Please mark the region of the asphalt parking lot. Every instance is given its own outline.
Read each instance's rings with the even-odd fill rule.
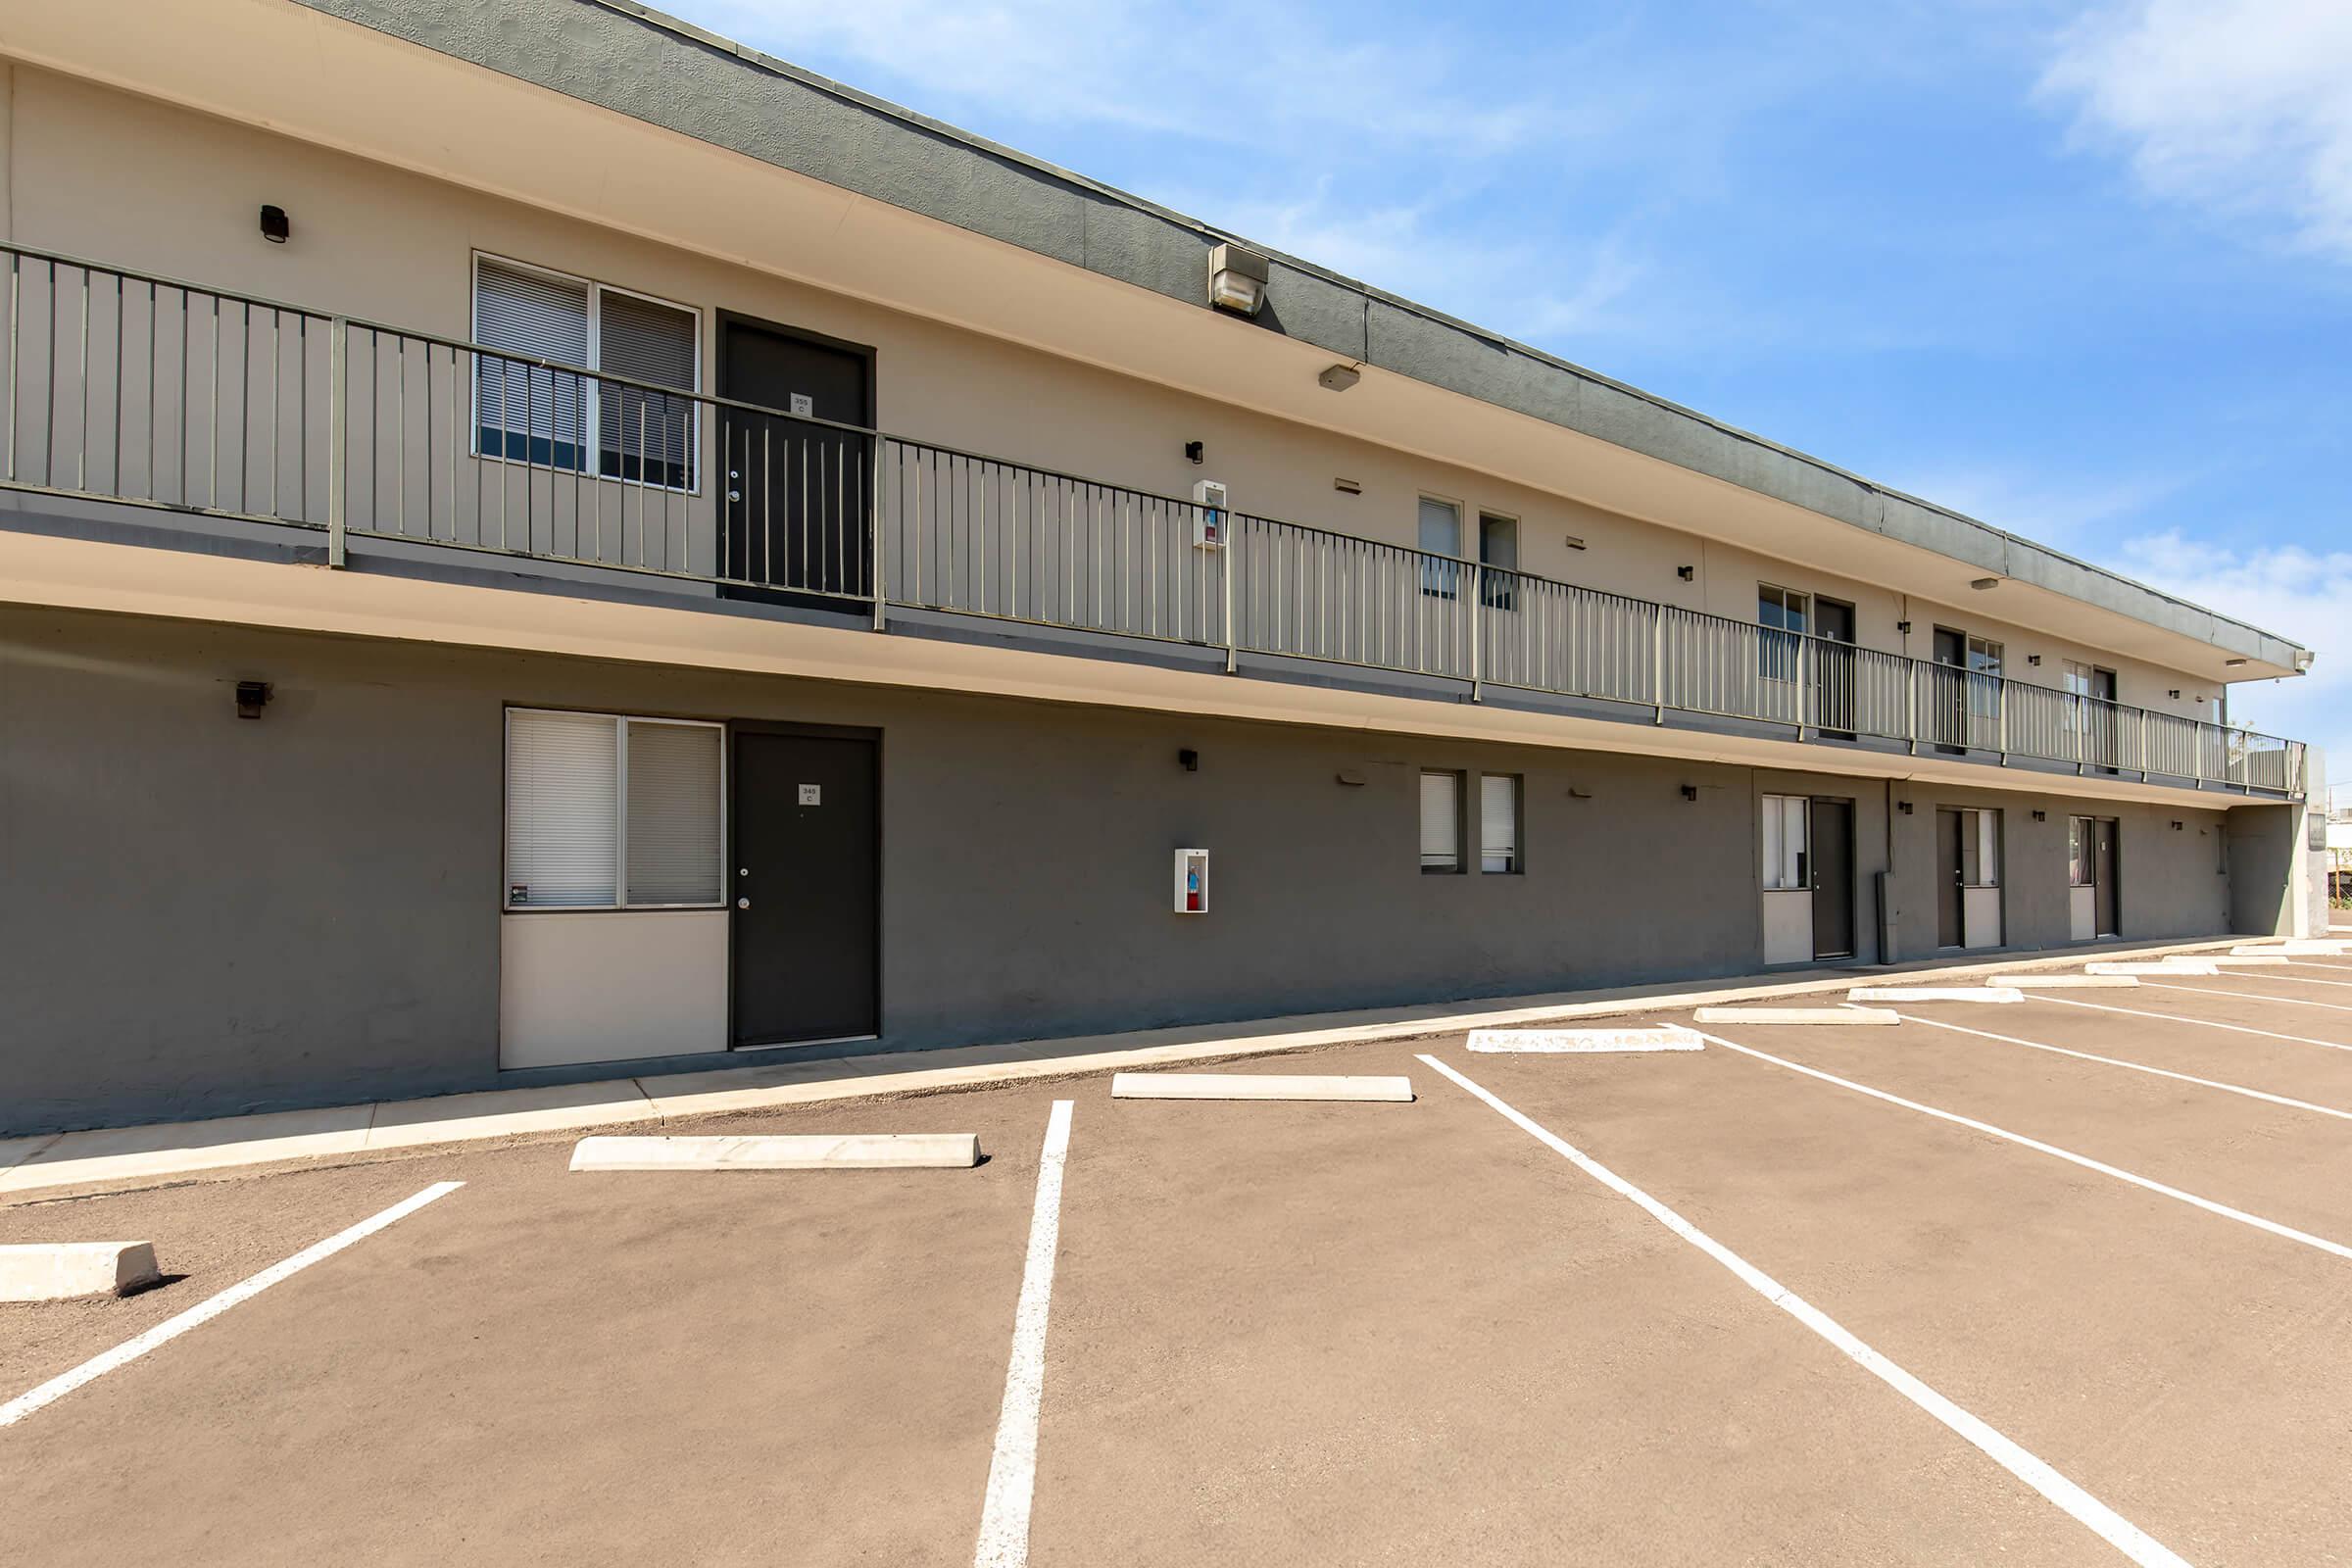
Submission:
[[[671,1131],[977,1131],[986,1159],[972,1170],[572,1174],[569,1137],[0,1206],[0,1240],[152,1238],[167,1283],[122,1300],[0,1308],[0,1402],[48,1384],[261,1271],[443,1182],[464,1184],[0,1426],[0,1561],[756,1563],[2339,1563],[2352,1553],[2352,960],[2318,959],[2003,1004],[1905,1003],[1892,1029],[1708,1024],[1702,1052],[1594,1055],[1473,1054],[1459,1038],[1333,1049],[1234,1065],[1242,1073],[1409,1073],[1412,1104],[1112,1101],[1106,1077],[719,1118]],[[1040,1298],[1021,1307],[1038,1266],[1043,1167],[1059,1173]],[[1065,1161],[1040,1158],[1056,1101],[1071,1102]],[[1007,1412],[1034,1395],[1033,1448]]]

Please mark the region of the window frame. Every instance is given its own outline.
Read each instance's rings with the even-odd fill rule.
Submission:
[[[1521,569],[1519,563],[1522,518],[1517,514],[1480,507],[1477,511],[1478,526],[1478,562],[1481,568],[1481,603],[1483,607],[1508,612],[1516,609],[1516,582]],[[1489,524],[1499,524],[1507,528],[1510,541],[1511,564],[1498,565],[1488,558]],[[1486,568],[1493,568],[1505,574],[1500,581],[1489,576]]]
[[[2069,814],[2069,888],[2091,889],[2096,887],[2096,819],[2089,816]]]
[[[1464,572],[1462,549],[1463,531],[1468,509],[1462,500],[1424,491],[1416,495],[1416,553],[1422,557],[1421,593],[1427,597],[1458,601],[1460,580]],[[1432,504],[1446,508],[1452,513],[1454,549],[1450,554],[1429,550],[1421,535],[1422,509]]]
[[[728,906],[725,867],[729,855],[729,732],[724,720],[508,704],[502,716],[501,915],[722,910]],[[513,903],[512,824],[514,721],[517,714],[608,719],[614,725],[613,903],[535,906]],[[628,901],[628,726],[638,724],[715,730],[719,749],[715,793],[717,840],[717,894],[710,902],[637,904]]]
[[[587,294],[587,363],[579,368],[591,372],[581,403],[581,437],[577,444],[590,463],[575,469],[532,463],[528,456],[528,431],[524,465],[596,481],[609,481],[699,498],[705,477],[701,457],[703,380],[706,367],[704,312],[698,307],[658,295],[477,248],[470,252],[468,343],[473,346],[474,367],[468,382],[471,407],[469,455],[477,460],[510,463],[517,461],[485,452],[482,444],[481,361],[510,358],[484,343],[481,335],[482,269],[484,262],[557,283],[583,288]],[[688,401],[686,466],[688,482],[681,485],[627,479],[602,471],[602,388],[609,373],[602,365],[604,298],[609,293],[678,312],[692,322],[693,367],[692,387],[660,389]],[[619,377],[636,385],[635,377]]]
[[[1478,775],[1479,782],[1478,820],[1478,868],[1481,875],[1516,876],[1525,874],[1524,822],[1525,782],[1523,773],[1491,773],[1482,771]],[[1511,797],[1511,839],[1507,849],[1507,863],[1499,868],[1487,865],[1489,854],[1487,796],[1489,784],[1498,782],[1507,784]]]
[[[1799,676],[1803,640],[1810,635],[1815,596],[1808,591],[1796,590],[1761,580],[1757,581],[1758,621],[1758,673],[1762,679],[1792,684]],[[1793,628],[1784,624],[1776,627],[1763,619],[1763,609],[1768,600],[1776,599],[1785,622],[1792,609],[1802,624]]]
[[[1420,874],[1424,876],[1450,876],[1466,874],[1467,868],[1467,775],[1464,770],[1424,767],[1418,770],[1416,780],[1416,843],[1420,845],[1428,824],[1427,780],[1433,777],[1446,778],[1452,783],[1453,801],[1450,828],[1451,864],[1429,865],[1427,848],[1417,848]]]
[[[1813,890],[1810,834],[1810,796],[1766,792],[1760,795],[1758,856],[1759,878],[1762,892],[1808,892]],[[1792,816],[1798,831],[1798,849],[1788,849],[1788,829]],[[1776,864],[1767,866],[1776,845],[1780,851]],[[1792,875],[1794,880],[1783,880],[1785,875]]]

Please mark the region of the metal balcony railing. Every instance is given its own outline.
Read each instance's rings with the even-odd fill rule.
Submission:
[[[1797,738],[1860,739],[2292,795],[2305,788],[2301,744],[1260,516],[1220,515],[1218,548],[1197,544],[1204,514],[1190,502],[888,434],[23,248],[0,247],[7,268],[4,489],[319,530],[335,565],[353,538],[486,553],[559,567],[663,577],[682,589],[853,609],[882,627],[895,607],[1221,649],[1230,669],[1244,654],[1305,660],[1624,704],[1656,723],[1679,711],[1788,726]]]

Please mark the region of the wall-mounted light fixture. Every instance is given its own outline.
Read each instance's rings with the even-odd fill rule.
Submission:
[[[1216,245],[1211,251],[1208,266],[1208,302],[1217,309],[1252,318],[1260,313],[1266,298],[1269,275],[1268,258],[1229,242]]]
[[[1200,764],[1200,755],[1196,749],[1182,749],[1177,754],[1180,766],[1188,772],[1198,772]]]
[[[269,242],[275,244],[286,244],[290,237],[290,220],[284,209],[274,205],[265,205],[260,209],[259,221],[260,231]]]
[[[1351,769],[1340,770],[1335,776],[1338,783],[1348,787],[1363,787],[1367,782],[1367,778],[1362,772]]]
[[[1204,443],[1199,439],[1185,442],[1183,450],[1186,461],[1197,466],[1204,462]]]
[[[1698,798],[1698,787],[1690,784],[1686,784],[1680,787],[1682,798],[1688,802],[1695,802]]]
[[[1576,551],[1584,551],[1588,548],[1586,540],[1580,536],[1566,535],[1563,541],[1566,548]]]
[[[2001,579],[1994,577],[1984,577],[1971,580],[1970,587],[1976,591],[1991,591],[2000,585]]]
[[[2170,824],[2172,830],[2177,831],[2182,831],[2184,827],[2183,821],[2177,819],[2173,819]]]
[[[2043,822],[2047,820],[2047,815],[2045,810],[2041,809],[2034,809],[2032,813],[2033,820],[2039,822]]]
[[[1567,792],[1569,798],[1577,800],[1589,800],[1592,798],[1592,792],[1572,785]]]
[[[1334,489],[1341,493],[1350,495],[1361,495],[1362,487],[1360,482],[1350,478],[1334,476]]]
[[[2246,666],[2250,662],[2244,658],[2230,658],[2224,661],[2225,666],[2233,668]]]
[[[2034,666],[2039,666],[2042,662],[2042,656],[2035,654],[2028,655],[2027,661],[2028,664]]]
[[[1360,371],[1355,366],[1335,364],[1322,370],[1317,377],[1319,386],[1334,392],[1343,392],[1356,385],[1361,379]]]
[[[1912,621],[1905,619],[1895,622],[1895,628],[1899,635],[1907,637],[1912,632]]]
[[[1899,814],[1910,815],[1914,813],[1914,804],[1909,801],[1896,802],[1896,808]]]
[[[2174,700],[2178,700],[2181,697],[2182,693],[2180,689],[2169,689],[2168,696]]]
[[[273,689],[270,683],[255,680],[244,680],[236,682],[234,696],[237,716],[241,719],[260,719],[265,707],[272,700]]]
[[[1688,582],[1694,580],[1694,567],[1690,565],[1679,565],[1677,569],[1677,575],[1680,580]]]

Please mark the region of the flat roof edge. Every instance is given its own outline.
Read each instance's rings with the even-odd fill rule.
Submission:
[[[2269,665],[2295,669],[2302,645],[1938,505],[1906,494],[1577,365],[784,62],[632,0],[292,0],[296,4],[485,69],[1205,310],[1205,250],[1229,238],[1273,259],[1264,327],[1348,359],[1565,428]]]

